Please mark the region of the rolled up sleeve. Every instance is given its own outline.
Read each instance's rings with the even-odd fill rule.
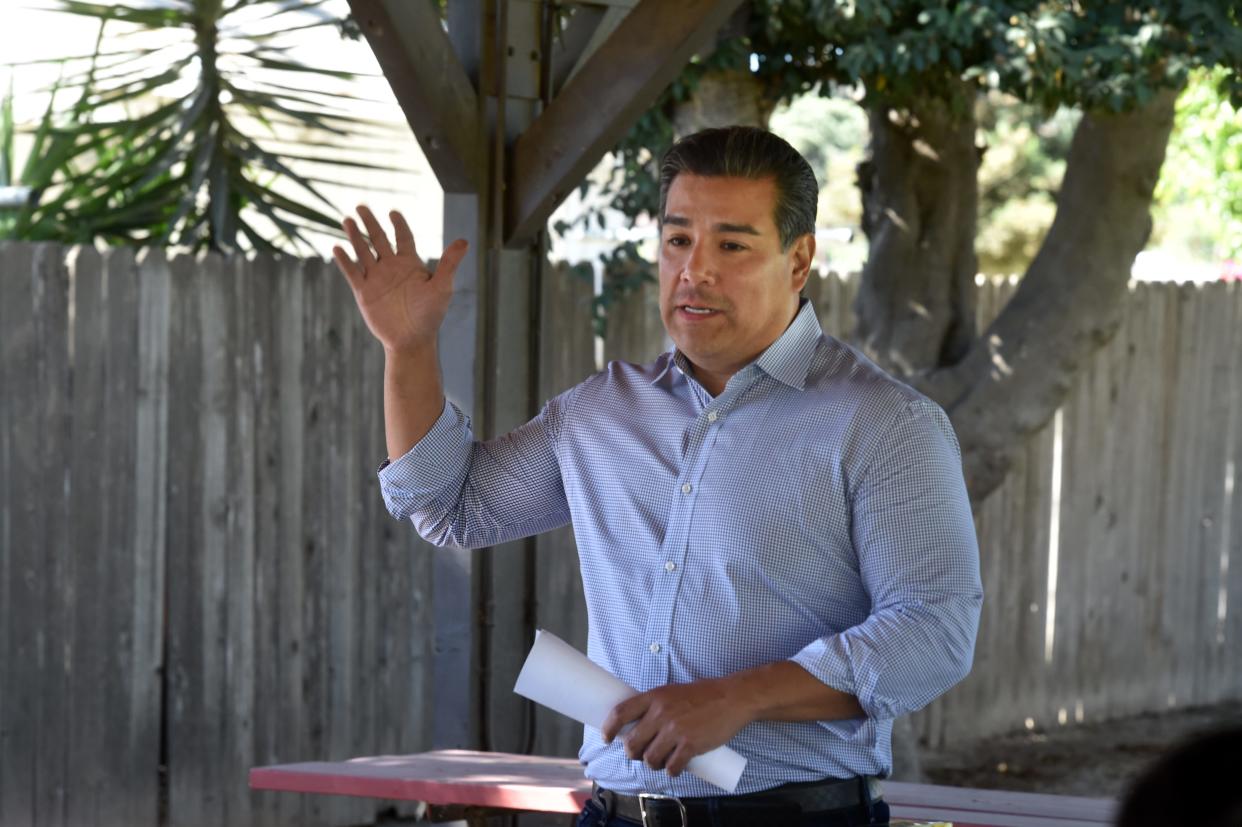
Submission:
[[[563,398],[549,401],[538,416],[506,435],[484,442],[474,440],[469,418],[449,401],[430,431],[404,455],[381,465],[378,472],[382,495],[389,511],[396,519],[410,519],[423,538],[433,544],[475,548],[505,542],[556,528],[570,520],[554,444]]]
[[[971,668],[982,599],[978,548],[969,501],[962,474],[959,447],[947,415],[930,400],[911,401],[875,444],[851,499],[851,535],[858,557],[862,582],[873,607],[865,621],[840,633],[818,638],[791,658],[828,686],[855,696],[869,718],[889,719],[920,709],[966,676]],[[858,728],[844,722],[824,722],[845,737]]]

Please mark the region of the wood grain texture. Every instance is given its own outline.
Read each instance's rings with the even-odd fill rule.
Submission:
[[[37,351],[36,318],[42,308],[36,304],[35,244],[8,244],[4,261],[4,301],[0,301],[0,328],[3,332],[3,391],[0,398],[4,427],[0,434],[3,440],[4,542],[0,549],[0,594],[4,595],[0,607],[4,625],[0,640],[5,667],[0,674],[0,823],[35,823],[34,777],[38,767],[33,751],[39,734],[35,713],[44,678],[37,661],[37,646],[32,627],[44,620],[44,610],[36,591],[42,577],[40,558],[42,535],[41,516],[45,507],[39,498],[36,448],[39,435],[43,390],[35,381]]]
[[[33,361],[35,387],[40,389],[37,429],[32,433],[35,464],[29,481],[39,504],[34,541],[27,548],[29,571],[37,572],[32,591],[39,601],[27,608],[31,622],[25,633],[35,639],[33,668],[40,678],[34,717],[38,738],[30,745],[36,766],[33,780],[35,820],[48,825],[69,825],[71,785],[70,766],[70,734],[67,711],[72,699],[75,659],[73,635],[76,607],[75,558],[70,529],[75,504],[63,446],[71,440],[74,343],[70,333],[72,289],[65,251],[56,244],[38,244],[34,250],[33,285],[36,352]]]
[[[437,714],[465,698],[434,698],[433,571],[437,553],[385,513],[373,472],[383,456],[382,356],[362,327],[343,283],[325,263],[273,258],[244,261],[11,243],[0,263],[0,660],[0,824],[154,824],[159,810],[160,717],[168,718],[168,816],[173,824],[347,825],[369,823],[388,802],[274,795],[246,790],[247,766],[427,750]],[[1014,472],[976,514],[986,594],[974,671],[962,684],[917,715],[916,730],[933,746],[1021,728],[1028,717],[1043,728],[1109,717],[1239,697],[1242,644],[1242,292],[1237,286],[1131,285],[1119,334],[1082,371],[1064,409],[1054,661],[1043,663],[1054,450],[1051,426],[1029,442]],[[595,371],[589,283],[557,269],[542,281],[540,303],[548,328],[538,352],[541,402]],[[565,529],[537,538],[535,556],[536,623],[585,648],[586,616],[572,531]],[[535,716],[535,752],[571,758],[580,746],[581,727],[542,709]],[[848,329],[852,279],[829,276],[812,286],[826,332]],[[659,351],[650,306],[613,334],[650,354]],[[979,285],[980,324],[1003,307],[1013,283]]]

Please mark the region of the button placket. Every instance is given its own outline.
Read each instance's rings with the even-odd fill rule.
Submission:
[[[649,686],[665,685],[670,681],[671,658],[668,649],[673,631],[672,621],[684,571],[684,558],[688,550],[691,519],[700,492],[697,482],[706,462],[706,457],[716,440],[716,429],[711,426],[724,415],[713,409],[691,421],[687,434],[682,468],[669,517],[668,530],[661,548],[663,575],[655,579],[646,629],[648,655],[643,658],[642,671],[644,683]]]

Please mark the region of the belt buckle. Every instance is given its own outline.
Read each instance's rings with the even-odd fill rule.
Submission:
[[[680,827],[688,827],[688,818],[686,808],[679,798],[674,796],[642,792],[638,795],[640,816],[643,827],[655,827],[648,820],[648,801],[654,800],[659,801],[672,801],[676,803],[680,818]]]

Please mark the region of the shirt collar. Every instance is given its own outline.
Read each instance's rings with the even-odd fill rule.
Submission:
[[[753,364],[761,370],[784,384],[799,390],[803,389],[817,345],[823,333],[815,310],[810,300],[803,298],[798,312],[793,321],[783,334],[765,350]],[[690,365],[684,354],[675,348],[662,356],[664,362],[651,380],[653,384],[663,378],[674,365],[687,375],[692,373]]]
[[[798,312],[793,321],[783,334],[761,354],[755,363],[759,369],[781,382],[798,390],[803,390],[817,346],[823,334],[815,309],[809,299],[803,298]]]

